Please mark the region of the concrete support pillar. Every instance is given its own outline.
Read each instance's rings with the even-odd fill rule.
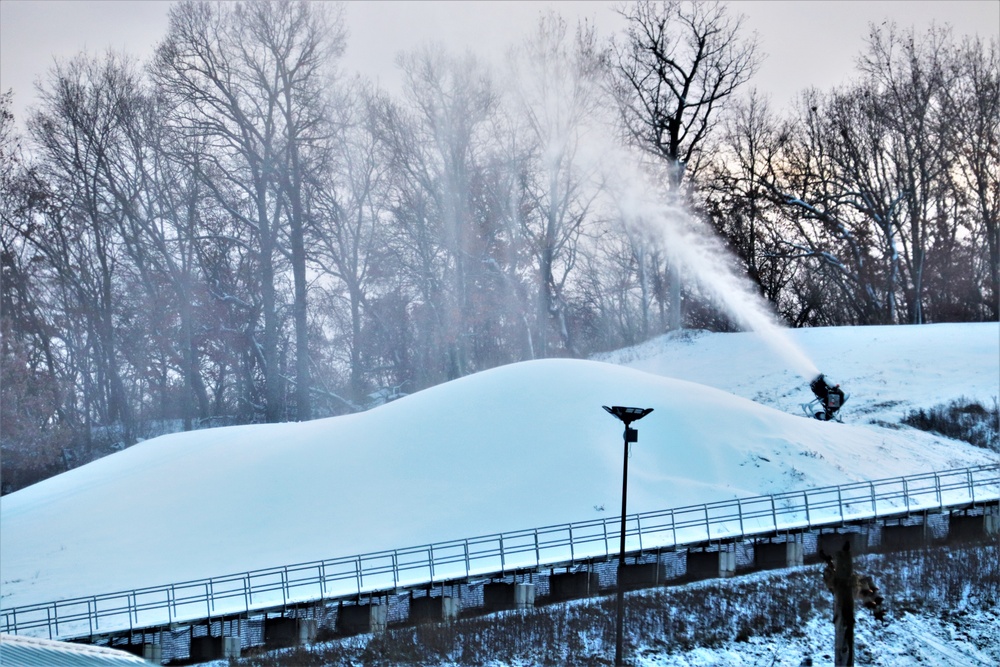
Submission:
[[[645,588],[664,584],[667,578],[666,571],[666,564],[655,562],[654,563],[626,564],[620,571],[618,585],[623,586],[627,589]]]
[[[316,619],[302,619],[285,617],[265,618],[264,629],[264,640],[266,648],[284,648],[308,645],[315,642],[318,630],[318,625]]]
[[[484,608],[487,613],[513,609],[523,610],[533,608],[535,603],[535,585],[531,583],[515,583],[493,582],[484,585],[483,594]]]
[[[995,539],[1000,533],[1000,509],[996,506],[986,506],[983,515],[975,515],[953,514],[949,515],[949,528],[948,537],[949,541],[968,542]]]
[[[599,578],[596,572],[571,572],[552,574],[549,579],[550,587],[550,597],[552,601],[561,601],[589,597],[598,593],[600,588]]]
[[[804,551],[802,542],[791,541],[782,543],[759,543],[754,545],[754,554],[755,566],[760,569],[774,569],[790,567],[798,567],[804,565]]]
[[[825,533],[818,536],[817,545],[817,550],[831,556],[835,553],[843,549],[845,542],[850,542],[850,552],[855,556],[862,555],[868,553],[868,538],[867,533],[860,533],[852,532],[850,533]]]
[[[377,634],[384,632],[387,626],[388,610],[388,605],[380,604],[358,604],[356,605],[343,605],[338,609],[337,626],[338,633],[346,635],[373,633]]]
[[[917,549],[922,548],[929,543],[929,534],[925,523],[916,525],[889,525],[883,526],[882,532],[881,547],[883,551],[896,551]]]
[[[995,538],[1000,535],[1000,505],[993,505],[985,507],[984,528],[987,536]]]
[[[531,583],[518,583],[514,585],[514,595],[515,609],[523,611],[534,608],[535,604],[535,584]]]
[[[142,647],[142,658],[148,662],[158,665],[162,664],[163,660],[162,644],[144,644]]]
[[[237,637],[224,637],[204,636],[191,638],[190,657],[192,662],[206,662],[216,660],[227,660],[231,658],[239,658],[241,654],[241,639]]]
[[[455,620],[458,616],[460,608],[460,600],[449,596],[436,597],[426,596],[424,597],[411,597],[409,607],[409,619],[415,623],[425,623],[448,622]]]
[[[687,555],[687,578],[694,580],[712,578],[725,578],[734,576],[736,568],[736,554],[732,551],[700,552],[693,552],[689,551]]]

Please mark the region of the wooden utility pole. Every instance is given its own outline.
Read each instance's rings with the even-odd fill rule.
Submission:
[[[850,541],[846,540],[844,546],[831,557],[821,551],[820,554],[826,563],[823,575],[826,586],[834,596],[835,647],[834,652],[835,667],[854,667],[855,598],[861,599],[864,607],[870,610],[878,621],[885,622],[885,610],[882,604],[884,599],[872,577],[855,575],[853,567],[853,557],[850,547]]]
[[[845,541],[844,547],[834,555],[834,564],[830,586],[834,595],[835,654],[834,652],[835,667],[854,667],[854,640],[855,618],[853,558],[850,549],[850,541]]]

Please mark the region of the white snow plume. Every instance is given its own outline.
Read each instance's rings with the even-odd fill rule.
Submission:
[[[621,150],[607,150],[604,158],[610,193],[627,225],[637,233],[643,234],[673,262],[681,266],[684,278],[693,279],[713,296],[717,305],[741,326],[758,334],[789,368],[809,381],[820,373],[816,365],[792,339],[764,298],[758,294],[748,279],[735,271],[731,254],[713,229],[702,219],[688,210],[676,196],[664,195],[664,187],[656,184],[640,166],[640,159]]]
[[[632,235],[639,234],[684,270],[684,277],[695,280],[715,298],[716,304],[741,326],[758,333],[791,369],[809,381],[820,373],[817,367],[791,340],[765,300],[753,288],[732,266],[734,258],[709,225],[688,211],[669,188],[651,178],[663,165],[650,165],[639,152],[622,147],[613,112],[615,104],[601,85],[592,33],[579,29],[574,35],[565,22],[550,14],[539,23],[538,31],[510,56],[508,90],[530,136],[538,143],[541,162],[548,175],[545,194],[552,209],[596,212],[595,204],[606,203],[608,219],[621,219]],[[552,211],[553,220],[566,215]]]

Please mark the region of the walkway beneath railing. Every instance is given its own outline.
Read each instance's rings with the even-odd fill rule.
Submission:
[[[224,618],[244,617],[276,609],[322,601],[352,600],[364,595],[386,594],[442,583],[502,577],[507,574],[592,562],[618,554],[620,517],[551,526],[232,574],[225,576],[0,610],[0,632],[65,640],[128,633]],[[854,483],[628,515],[625,546],[629,553],[682,548],[900,517],[927,512],[943,512],[1000,501],[1000,463],[953,470]]]

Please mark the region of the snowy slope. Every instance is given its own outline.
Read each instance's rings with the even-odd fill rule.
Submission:
[[[663,338],[612,361],[548,360],[509,365],[441,385],[365,413],[304,423],[236,427],[162,436],[0,499],[0,592],[3,608],[244,571],[252,569],[600,517],[601,505],[612,515],[620,501],[621,425],[599,407],[615,404],[655,408],[641,423],[630,470],[630,513],[806,487],[992,462],[996,457],[967,445],[922,434],[867,426],[863,417],[891,412],[880,403],[928,406],[960,395],[990,397],[1000,394],[1000,328],[984,325],[802,330],[790,333],[825,372],[852,393],[845,425],[803,418],[797,404],[811,397],[803,379],[792,374],[750,334],[705,334]]]
[[[839,383],[851,395],[841,415],[846,423],[868,423],[878,419],[895,424],[912,409],[929,408],[962,397],[980,401],[982,405],[992,407],[1000,397],[1000,327],[995,323],[939,324],[916,326],[878,326],[798,329],[786,333],[831,381]],[[798,412],[799,404],[812,398],[805,381],[756,333],[713,334],[699,331],[685,331],[678,334],[668,334],[638,346],[597,357],[601,360],[712,386],[785,411]]]

